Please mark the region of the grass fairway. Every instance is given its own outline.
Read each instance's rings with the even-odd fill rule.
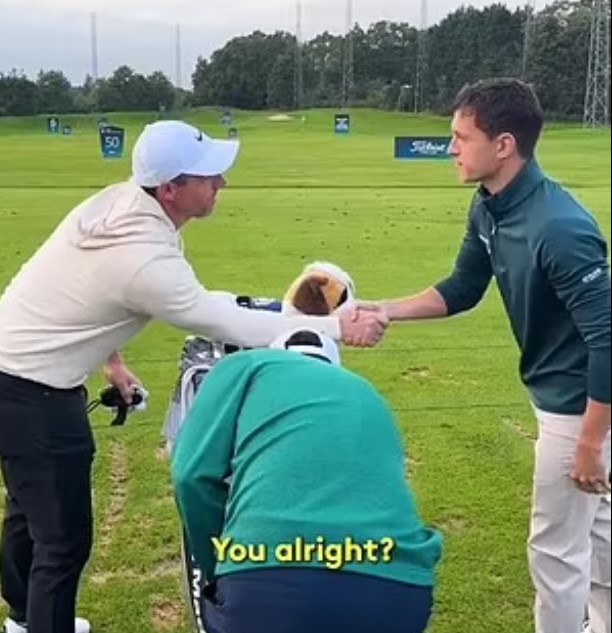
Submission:
[[[242,143],[241,157],[212,219],[189,225],[184,233],[188,255],[205,286],[278,297],[307,261],[329,259],[353,272],[361,298],[381,298],[419,291],[449,272],[463,231],[471,189],[459,186],[451,162],[400,163],[392,158],[393,135],[447,134],[448,120],[354,110],[350,137],[333,136],[333,112],[316,111],[288,122],[269,122],[266,114],[240,113],[235,117]],[[411,458],[409,473],[425,520],[442,530],[446,543],[431,633],[531,633],[531,591],[524,553],[528,522],[534,427],[527,399],[517,377],[517,353],[494,286],[475,313],[445,322],[394,326],[378,349],[344,352],[345,364],[372,380],[393,405]],[[184,334],[158,324],[147,329],[123,352],[152,395],[148,412],[132,417],[124,428],[108,428],[109,418],[100,412],[93,415],[98,451],[95,467],[96,544],[82,587],[79,610],[91,620],[97,633],[186,633],[190,631],[180,585],[178,526],[169,484],[168,465],[161,450],[160,429],[177,370],[177,359]],[[43,119],[0,119],[0,288],[4,287],[21,265],[71,207],[98,188],[129,176],[129,159],[102,161],[99,153],[95,118],[68,117],[73,129],[72,137],[48,137]],[[550,125],[542,141],[539,158],[546,171],[565,184],[593,211],[610,239],[610,133]],[[189,112],[183,117],[215,135],[226,135],[215,112]],[[141,115],[116,115],[110,122],[127,127],[128,150],[146,117]],[[91,390],[100,387],[99,376],[93,376]]]

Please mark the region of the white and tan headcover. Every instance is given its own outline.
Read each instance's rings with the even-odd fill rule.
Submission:
[[[331,338],[313,329],[305,328],[298,328],[287,332],[277,338],[270,346],[273,349],[281,349],[298,353],[323,360],[337,366],[341,366],[341,360],[339,350],[335,341]]]
[[[291,315],[303,314],[308,315],[326,316],[341,310],[348,309],[354,306],[356,296],[355,285],[350,275],[340,267],[330,262],[318,261],[307,265],[295,281],[291,284],[282,300],[282,310],[284,314]]]

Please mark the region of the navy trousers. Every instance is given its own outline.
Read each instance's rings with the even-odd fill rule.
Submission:
[[[221,577],[206,588],[204,604],[204,626],[207,633],[423,633],[427,626],[433,604],[433,591],[431,587],[422,587],[359,574],[307,568],[275,568],[231,574]]]

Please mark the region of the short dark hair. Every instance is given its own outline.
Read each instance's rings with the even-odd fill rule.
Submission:
[[[476,124],[490,139],[504,133],[511,133],[516,140],[518,152],[524,158],[532,158],[544,123],[543,111],[537,96],[532,86],[516,78],[497,78],[483,80],[464,86],[458,94],[453,104],[453,112],[462,111],[474,115]]]
[[[186,184],[188,179],[188,176],[184,174],[180,174],[171,180],[170,182],[179,186],[182,186]],[[143,191],[155,199],[158,187],[156,186],[154,187],[141,187]]]
[[[295,346],[307,346],[321,349],[320,355],[314,352],[304,353],[304,355],[331,363],[331,361],[325,354],[323,350],[323,344],[320,337],[315,332],[307,330],[301,330],[294,333],[285,341],[284,348],[286,349],[290,349]]]
[[[293,333],[286,341],[284,346],[286,350],[292,346],[305,345],[322,348],[322,343],[320,337],[315,332],[308,330],[300,330]]]

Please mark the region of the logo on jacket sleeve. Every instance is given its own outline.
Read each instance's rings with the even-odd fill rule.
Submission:
[[[600,267],[597,267],[596,269],[586,275],[582,277],[582,282],[586,284],[591,283],[596,280],[604,274],[604,270]]]

